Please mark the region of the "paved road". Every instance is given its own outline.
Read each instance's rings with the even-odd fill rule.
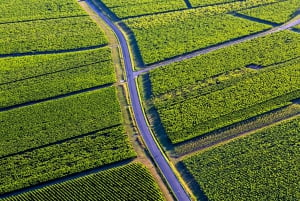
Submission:
[[[88,4],[102,19],[115,33],[120,43],[123,55],[124,62],[127,75],[127,79],[130,96],[132,106],[136,121],[141,134],[145,143],[155,162],[164,176],[173,192],[176,198],[180,201],[189,201],[190,199],[172,170],[162,153],[154,139],[146,123],[146,120],[142,112],[142,108],[138,94],[136,83],[134,79],[133,70],[131,60],[131,58],[126,40],[123,34],[113,23],[113,22],[108,19],[90,0],[85,0]]]
[[[214,51],[220,49],[249,40],[256,38],[265,36],[269,34],[285,30],[290,28],[298,24],[300,24],[300,18],[298,17],[299,18],[295,18],[288,22],[282,25],[263,32],[254,34],[238,39],[226,42],[222,44],[207,48],[200,50],[184,55],[180,56],[160,62],[148,66],[141,70],[137,71],[134,72],[134,77],[135,77],[143,73],[145,73],[153,69],[171,64],[172,63],[177,62],[188,59]]]

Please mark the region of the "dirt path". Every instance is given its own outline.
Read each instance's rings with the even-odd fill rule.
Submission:
[[[299,16],[294,18],[288,22],[284,24],[263,32],[254,34],[244,37],[240,39],[230,40],[232,41],[225,42],[219,45],[217,45],[203,49],[187,54],[183,55],[170,59],[147,66],[143,69],[138,71],[135,71],[133,75],[136,77],[140,75],[141,74],[146,73],[151,70],[164,66],[171,64],[175,62],[179,62],[188,59],[212,52],[220,49],[246,41],[261,37],[277,32],[292,28],[293,27],[299,24],[300,24],[300,18]]]

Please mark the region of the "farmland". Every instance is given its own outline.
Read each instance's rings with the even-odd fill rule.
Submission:
[[[56,143],[39,148],[6,157],[0,159],[0,169],[1,179],[0,194],[1,194],[27,187],[51,180],[87,170],[93,168],[99,167],[126,159],[132,158],[136,156],[128,140],[123,128],[119,125],[112,128],[104,129],[100,131],[96,131],[91,134],[68,140]]]
[[[289,104],[289,101],[299,97],[299,90],[298,86],[299,80],[299,54],[299,45],[296,44],[300,36],[296,33],[285,31],[263,37],[218,50],[214,52],[177,63],[150,72],[150,79],[152,87],[153,97],[153,102],[158,111],[161,120],[168,136],[174,144],[212,131],[280,107]],[[270,66],[257,70],[251,69],[244,67],[252,63],[264,66]]]
[[[63,197],[67,200],[108,200],[106,201],[115,200],[135,200],[156,201],[160,201],[164,200],[160,191],[157,185],[146,168],[142,165],[138,163],[133,163],[131,164],[103,171],[83,177],[47,187],[3,200],[6,201],[28,201],[33,199],[36,200],[51,200],[55,201],[60,199]]]
[[[39,100],[88,88],[116,82],[109,49],[107,48],[95,50],[58,55],[45,55],[32,58],[32,56],[22,58],[4,59],[1,63],[6,67],[1,69],[6,75],[2,80],[10,82],[6,84],[0,85],[1,96],[0,101],[0,106],[5,107],[28,102]],[[21,60],[22,66],[18,69],[19,64],[20,59]],[[42,68],[38,67],[41,63],[45,63]],[[47,68],[49,65],[50,69]]]
[[[33,21],[8,24],[0,24],[0,55],[25,53],[44,52],[51,51],[68,50],[82,48],[88,48],[92,46],[98,46],[106,44],[107,40],[103,33],[89,17],[77,17],[75,18],[66,18],[43,21]]]
[[[183,12],[170,13],[131,19],[124,21],[133,32],[136,38],[144,63],[149,64],[153,63],[182,54],[190,52],[240,37],[268,29],[270,26],[242,19],[229,15],[222,15],[207,17],[200,17],[196,20],[194,13],[187,12],[181,11]],[[200,29],[197,27],[203,27]]]
[[[240,200],[300,200],[298,180],[299,182],[299,165],[298,161],[300,152],[297,144],[299,144],[300,118],[298,118],[264,130],[247,137],[236,140],[228,144],[205,151],[185,159],[184,162],[187,168],[193,175],[196,180],[201,186],[205,194],[212,200]]]
[[[285,22],[289,20],[293,17],[294,17],[297,11],[300,7],[300,2],[297,0],[285,0],[287,1],[283,1],[276,3],[264,6],[249,9],[241,11],[240,13],[261,19],[280,24]],[[280,12],[277,11],[281,10],[280,11]]]
[[[127,1],[121,0],[123,1],[117,0],[104,0],[102,1],[117,17],[121,18],[125,18],[144,15],[148,14],[152,14],[169,11],[172,11],[186,8],[186,6],[183,0],[145,0],[139,1],[133,0]]]
[[[45,3],[45,1],[41,0],[33,0],[27,1],[25,5],[23,0],[16,0],[12,1],[1,1],[0,7],[1,13],[0,20],[0,24],[14,22],[26,21],[31,20],[58,18],[65,17],[78,16],[87,15],[78,5],[75,1],[67,0],[69,1],[53,0],[50,2]]]

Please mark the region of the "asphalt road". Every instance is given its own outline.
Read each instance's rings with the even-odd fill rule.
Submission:
[[[273,28],[266,31],[250,35],[244,37],[239,39],[235,39],[221,44],[206,48],[190,53],[173,58],[150,65],[145,67],[144,69],[137,71],[134,72],[134,76],[137,76],[143,73],[145,73],[153,69],[171,64],[172,63],[177,62],[195,57],[201,55],[209,53],[216,50],[221,49],[226,47],[256,38],[262,37],[270,34],[288,29],[299,24],[300,24],[300,17],[295,17],[295,18],[284,24]]]
[[[168,183],[177,200],[182,201],[189,201],[190,199],[188,195],[185,191],[177,178],[162,153],[154,139],[146,123],[145,115],[143,115],[141,103],[138,94],[136,83],[134,79],[134,74],[131,61],[131,58],[126,40],[123,34],[114,23],[99,10],[90,0],[85,0],[88,4],[94,11],[115,33],[118,39],[121,46],[127,77],[128,86],[130,95],[131,103],[137,124],[137,125],[145,143],[155,162],[158,167]]]

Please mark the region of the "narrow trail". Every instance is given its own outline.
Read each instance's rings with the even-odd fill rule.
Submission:
[[[127,79],[125,80],[127,81],[130,98],[131,103],[134,115],[138,128],[147,148],[153,159],[156,164],[160,170],[162,175],[165,179],[177,200],[182,201],[188,201],[190,200],[189,196],[179,181],[172,169],[154,136],[152,134],[147,124],[147,121],[143,112],[142,106],[140,100],[136,83],[136,80],[134,79],[133,72],[132,59],[130,54],[128,45],[124,35],[121,31],[96,5],[100,4],[95,4],[90,0],[86,0],[87,3],[94,12],[112,29],[119,41],[121,47],[123,59],[125,67]]]
[[[178,62],[205,54],[224,48],[233,45],[241,43],[245,41],[246,41],[261,37],[277,32],[289,29],[295,26],[296,25],[300,24],[300,17],[296,17],[294,18],[288,22],[282,25],[278,26],[266,31],[258,33],[243,37],[243,38],[231,40],[232,41],[225,42],[219,45],[217,45],[203,49],[187,54],[178,56],[167,60],[150,65],[141,70],[133,72],[133,76],[136,77],[151,70],[164,66],[177,62]]]
[[[192,151],[185,153],[181,155],[176,158],[176,161],[181,161],[185,158],[189,156],[197,153],[200,151],[208,149],[215,146],[222,145],[226,144],[230,142],[234,139],[238,139],[238,138],[253,134],[253,133],[258,132],[269,127],[275,126],[282,123],[283,122],[287,121],[300,117],[300,114],[298,114],[282,119],[278,120],[259,128],[243,132],[215,141],[205,146],[202,146],[197,148]]]

